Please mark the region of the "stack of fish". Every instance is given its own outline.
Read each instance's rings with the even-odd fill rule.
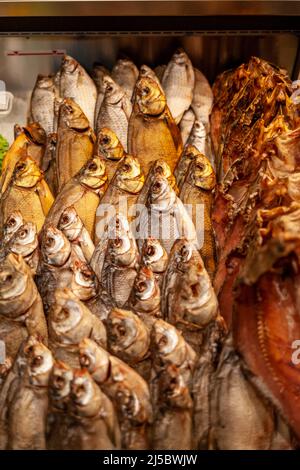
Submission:
[[[38,77],[32,94],[28,126],[15,128],[15,140],[5,156],[0,184],[1,265],[0,270],[0,335],[2,356],[0,367],[0,449],[287,449],[295,447],[300,436],[299,370],[288,355],[299,330],[299,223],[298,178],[299,152],[299,109],[291,101],[292,85],[285,72],[257,58],[217,78],[212,91],[204,75],[193,66],[185,51],[177,50],[168,64],[153,70],[144,64],[139,69],[128,59],[119,60],[110,73],[103,65],[95,65],[91,78],[78,62],[67,55],[55,76]]]

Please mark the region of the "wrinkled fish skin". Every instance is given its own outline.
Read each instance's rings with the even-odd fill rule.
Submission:
[[[52,133],[47,136],[47,141],[44,155],[41,164],[41,168],[44,173],[45,179],[54,197],[56,197],[58,193],[58,183],[57,166],[56,155],[57,137],[57,133]]]
[[[88,232],[73,206],[69,206],[63,211],[59,220],[58,228],[61,230],[71,243],[80,247],[88,263],[91,260],[95,247],[93,242]]]
[[[114,66],[111,73],[112,78],[117,84],[123,88],[127,95],[130,101],[131,100],[135,85],[138,78],[139,72],[136,66],[131,60],[127,59],[119,59]]]
[[[146,205],[142,210],[138,222],[138,233],[140,246],[149,236],[157,238],[168,253],[170,252],[175,241],[179,238],[185,237],[197,246],[197,238],[196,231],[191,219],[182,203],[170,185],[168,180],[159,174],[154,177],[149,190]]]
[[[179,370],[175,365],[170,364],[162,372],[159,377],[158,390],[159,388],[159,397],[154,416],[153,431],[153,439],[152,444],[154,449],[161,449],[176,450],[181,449],[188,450],[192,449],[192,414],[193,402],[187,386],[186,386]],[[175,432],[176,429],[181,432]]]
[[[198,149],[194,146],[189,144],[185,146],[183,151],[174,171],[174,173],[179,190],[181,190],[183,184],[187,175],[189,167],[192,161],[197,158],[197,157],[200,153]]]
[[[45,345],[34,338],[30,337],[24,347],[26,366],[24,374],[20,379],[17,387],[11,399],[8,414],[8,449],[15,450],[42,450],[46,448],[46,420],[48,408],[48,384],[54,360],[51,352]]]
[[[193,100],[193,93],[195,81],[195,76],[193,67],[191,62],[187,55],[183,50],[179,49],[173,56],[167,66],[162,79],[162,85],[165,92],[168,105],[175,122],[178,124],[182,118],[184,112],[188,110]]]
[[[205,125],[209,126],[209,117],[212,109],[213,99],[213,93],[208,81],[201,71],[195,68],[194,69],[195,81],[195,85],[193,93],[193,98],[191,106],[196,116],[197,120],[204,123]]]
[[[110,77],[106,76],[103,79],[103,85],[105,89],[105,94],[98,114],[96,128],[97,134],[101,128],[106,127],[116,133],[122,144],[123,148],[127,151],[127,145],[128,123],[132,110],[132,106],[130,101],[124,90]]]
[[[95,216],[99,201],[106,189],[107,183],[107,178],[105,164],[103,160],[97,156],[93,156],[69,182],[68,182],[57,196],[45,222],[45,225],[52,224],[57,227],[62,213],[66,207],[73,206],[93,240],[95,229]],[[87,206],[89,209],[87,212]]]
[[[194,113],[192,109],[190,107],[184,114],[180,122],[180,129],[182,138],[183,146],[185,146],[188,140],[190,135],[196,118]]]
[[[180,193],[180,197],[183,203],[190,206],[192,210],[192,219],[196,227],[199,227],[198,231],[198,239],[200,248],[200,252],[206,269],[211,278],[213,279],[216,265],[216,252],[213,228],[211,218],[211,212],[213,200],[213,191],[216,185],[216,176],[214,170],[209,161],[203,154],[199,154],[196,158],[192,160],[188,169],[186,177],[182,185]],[[198,220],[200,209],[203,215],[202,227],[199,226]]]
[[[60,106],[57,136],[56,159],[58,182],[58,187],[59,191],[82,167],[93,155],[93,149],[95,141],[95,136],[89,124],[88,120],[79,106],[74,100],[69,98],[64,100]]]
[[[130,224],[136,217],[136,204],[144,184],[144,175],[138,159],[127,154],[119,164],[115,173],[104,195],[101,200],[96,213],[96,225],[95,242],[97,243],[100,238],[108,217],[107,210],[107,206],[112,206],[116,212],[125,216]]]
[[[94,120],[94,127],[96,130],[97,119],[98,115],[103,99],[104,99],[105,89],[103,85],[103,78],[110,75],[110,73],[106,67],[97,64],[93,67],[93,71],[92,76],[96,84],[97,90],[97,97],[95,109]]]
[[[30,268],[33,275],[35,275],[38,267],[39,259],[39,245],[38,240],[37,229],[35,224],[31,222],[27,222],[20,227],[13,235],[7,245],[7,249],[13,253],[21,255],[24,259]]]
[[[185,338],[198,353],[202,340],[202,336],[201,331],[212,321],[216,318],[218,311],[218,302],[208,274],[205,268],[201,257],[198,251],[192,243],[184,239],[175,241],[169,259],[168,267],[165,273],[162,288],[162,310],[165,315],[165,319],[182,331]]]
[[[86,338],[79,344],[80,358],[81,366],[87,369],[100,387],[111,399],[116,407],[121,428],[122,442],[122,448],[129,449],[145,449],[149,448],[149,425],[152,420],[152,410],[149,389],[147,384],[143,378],[123,361],[112,355],[91,340]]]
[[[20,133],[16,138],[11,146],[6,153],[3,160],[2,164],[1,183],[0,181],[1,194],[4,194],[10,184],[14,171],[15,167],[19,161],[25,154],[31,157],[40,168],[45,150],[46,140],[46,134],[43,128],[37,123],[33,123],[21,129]]]
[[[129,307],[133,310],[134,313],[140,317],[150,330],[154,321],[162,316],[160,306],[161,299],[160,296],[160,288],[157,280],[151,268],[144,266],[140,266],[139,270],[135,279],[128,303]]]
[[[23,225],[24,221],[21,212],[18,210],[14,210],[16,211],[12,211],[5,221],[3,227],[1,239],[0,244],[1,242],[1,248],[5,246],[6,242],[7,244],[11,238],[16,231]]]
[[[26,155],[23,156],[17,164],[14,171],[11,183],[3,195],[0,202],[1,211],[0,218],[0,225],[2,225],[9,215],[17,208],[21,213],[24,220],[29,222],[34,221],[39,232],[44,222],[46,216],[53,202],[53,197],[47,184],[44,180],[42,173],[32,158]]]
[[[45,131],[47,135],[56,131],[55,126],[55,110],[56,90],[54,82],[53,76],[48,76],[38,75],[32,94],[31,99],[30,106],[31,118],[33,122],[38,122]]]
[[[97,95],[97,89],[95,83],[80,64],[76,60],[69,56],[65,56],[62,62],[61,68],[60,85],[60,94],[62,98],[70,98],[76,102],[86,116],[92,129],[94,122],[94,117]]]
[[[101,320],[91,313],[89,309],[74,295],[70,289],[66,288],[56,290],[54,294],[55,299],[49,313],[49,343],[54,354],[57,359],[61,360],[72,367],[79,367],[78,349],[78,345],[84,338],[89,337],[100,345],[106,347],[106,331],[104,325]]]
[[[152,78],[146,76],[139,78],[136,84],[134,99],[133,111],[130,118],[128,133],[128,150],[130,154],[140,157],[143,168],[146,174],[152,162],[160,158],[166,160],[172,171],[181,153],[182,145],[181,134],[172,117],[166,102],[166,98],[159,84]]]
[[[48,337],[47,326],[43,310],[42,301],[32,277],[30,270],[21,256],[10,253],[1,261],[0,274],[0,338],[4,340],[6,348],[6,353],[8,357],[15,358],[21,343],[29,335],[38,333],[46,344]]]
[[[86,370],[79,369],[74,371],[74,377],[71,383],[70,404],[71,413],[75,421],[74,428],[69,431],[72,435],[69,438],[70,449],[83,450],[108,450],[120,449],[121,443],[119,426],[113,405],[109,398],[103,393]]]
[[[257,393],[250,382],[246,378],[240,365],[238,357],[232,348],[231,344],[231,338],[229,337],[225,344],[219,364],[212,382],[211,391],[211,400],[212,420],[211,425],[212,435],[211,437],[213,448],[220,449],[229,450],[267,450],[271,448],[274,429],[274,424],[272,408]]]
[[[168,261],[168,255],[166,251],[158,240],[152,237],[148,237],[144,242],[142,246],[141,253],[141,264],[150,267],[153,272],[154,273],[159,286],[161,289],[163,275],[167,267]]]
[[[126,362],[144,377],[149,375],[151,364],[147,360],[149,357],[150,337],[149,330],[144,322],[139,317],[129,310],[113,309],[108,316],[106,323],[108,339],[108,350],[113,354]]]
[[[105,163],[108,177],[108,181],[111,181],[121,159],[126,155],[123,147],[120,141],[115,133],[111,129],[107,128],[101,128],[97,134],[96,149],[96,154],[100,156],[105,159]]]
[[[109,221],[107,230],[100,239],[91,261],[91,265],[100,282],[108,293],[115,300],[117,307],[122,308],[128,300],[137,272],[139,256],[137,245],[134,237],[131,231],[128,221],[124,215],[117,213],[118,214]]]

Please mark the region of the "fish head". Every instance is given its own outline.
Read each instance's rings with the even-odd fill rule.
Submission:
[[[68,239],[68,240],[73,241],[77,239],[80,235],[83,227],[83,224],[74,207],[70,206],[63,210],[59,220],[58,227]]]
[[[130,230],[129,223],[126,217],[122,214],[118,213],[117,215],[110,220],[108,230],[108,243],[107,247],[109,259],[114,265],[119,266],[127,267],[135,264],[138,254],[136,242]]]
[[[17,297],[22,295],[25,291],[27,287],[29,279],[31,275],[29,269],[26,264],[22,256],[10,253],[1,261],[0,268],[0,301],[6,302],[11,300]]]
[[[135,95],[135,99],[139,109],[142,114],[147,115],[153,116],[157,116],[161,115],[166,108],[166,98],[161,88],[157,82],[152,78],[144,76],[139,79],[136,84]]]
[[[38,240],[37,229],[36,225],[32,222],[26,222],[15,232],[11,239],[9,243],[10,250],[15,253],[23,256],[27,256],[33,252],[38,246]]]
[[[49,383],[49,392],[50,396],[55,404],[56,408],[65,408],[66,401],[68,400],[71,392],[71,385],[73,378],[73,371],[71,367],[65,363],[61,361],[55,360],[52,370]]]
[[[171,59],[171,61],[180,66],[184,67],[190,64],[190,60],[188,56],[182,48],[178,48],[173,55]]]
[[[16,210],[11,213],[7,218],[4,224],[3,231],[3,241],[6,242],[10,239],[15,232],[22,226],[24,222],[23,217],[20,211]]]
[[[110,160],[117,161],[121,160],[125,154],[124,149],[119,139],[115,133],[110,129],[105,127],[100,129],[97,136],[97,147],[99,155],[103,155],[106,158]]]
[[[108,339],[110,346],[111,350],[116,354],[120,352],[124,351],[131,347],[135,344],[138,334],[138,329],[141,323],[138,317],[131,312],[130,311],[116,308],[111,310],[111,311],[107,319],[107,327]]]
[[[155,161],[152,168],[152,173],[155,175],[160,175],[167,179],[168,179],[172,176],[172,172],[169,165],[168,164],[164,159],[159,159]]]
[[[23,155],[18,162],[15,167],[13,175],[13,180],[15,185],[20,187],[27,188],[32,188],[36,186],[39,181],[43,178],[43,174],[35,162],[31,157],[27,155]]]
[[[166,251],[159,241],[160,240],[150,237],[144,241],[142,249],[142,261],[145,265],[150,267],[156,273],[161,273],[165,271],[167,266],[168,260],[168,255]]]
[[[143,186],[144,182],[144,177],[139,160],[137,158],[127,154],[123,159],[118,168],[116,176],[116,184],[120,189],[133,194],[138,194],[141,190]]]
[[[57,228],[53,225],[48,225],[43,232],[41,242],[41,250],[42,256],[45,262],[51,265],[56,266],[63,266],[69,258],[71,251],[71,244],[62,231]]]
[[[125,91],[110,77],[111,76],[105,75],[102,82],[105,93],[104,98],[108,103],[112,104],[116,104],[120,102],[120,100],[124,97],[125,93]]]
[[[201,139],[205,139],[206,137],[206,130],[205,126],[203,122],[196,119],[193,126],[192,131],[193,137],[196,138]]]
[[[134,296],[138,298],[139,300],[144,301],[148,300],[156,295],[158,290],[155,278],[152,270],[148,267],[142,266],[139,271],[135,279],[133,288],[134,290]]]
[[[188,390],[181,372],[179,367],[174,364],[168,364],[165,369],[161,373],[159,379],[159,384],[160,392],[164,400],[172,400],[176,399],[177,404],[179,402],[185,403],[186,402],[185,398]]]
[[[64,334],[68,334],[76,328],[84,317],[86,308],[80,301],[76,295],[68,288],[62,288],[64,289],[57,288],[54,293],[54,303],[50,311],[50,318],[51,326],[54,331],[57,335],[62,337]]]
[[[188,166],[193,160],[197,158],[197,157],[200,153],[196,147],[193,145],[189,144],[185,146],[183,156],[185,161],[187,165]]]
[[[71,289],[74,294],[82,301],[86,301],[96,296],[97,284],[97,278],[95,274],[92,270],[87,263],[77,260],[71,266],[73,274],[71,284]]]
[[[145,78],[149,77],[147,78],[155,79],[155,73],[150,67],[145,64],[143,64],[140,68],[139,74],[139,78],[145,77]]]
[[[104,159],[98,156],[94,155],[83,167],[80,171],[79,178],[80,182],[89,188],[97,190],[106,186],[107,182],[107,176],[105,163]]]
[[[36,84],[35,86],[38,88],[43,89],[53,89],[54,91],[54,79],[53,75],[43,75],[39,74],[37,77]]]
[[[133,388],[130,388],[123,383],[119,387],[116,395],[117,399],[118,407],[121,412],[122,416],[125,416],[131,420],[136,420],[139,416],[141,414],[142,410],[141,404],[139,399]]]
[[[61,68],[63,72],[69,74],[73,74],[77,69],[79,65],[77,61],[75,59],[68,55],[65,55],[62,60]]]
[[[74,376],[71,385],[71,393],[70,395],[72,403],[72,410],[75,415],[84,416],[94,416],[97,412],[101,406],[101,393],[99,387],[95,383],[93,379],[90,375],[87,370],[83,369],[75,369],[74,372]]]
[[[84,338],[79,344],[79,359],[81,367],[86,369],[92,376],[97,383],[101,384],[106,380],[109,373],[110,360],[109,359],[109,353],[104,349],[92,340],[88,338]]]
[[[26,136],[29,143],[32,143],[36,145],[42,146],[46,144],[47,137],[45,131],[38,122],[34,122],[29,124],[23,128],[23,131]]]
[[[26,359],[27,363],[27,367],[29,378],[31,384],[37,386],[47,386],[49,381],[50,375],[53,367],[54,361],[51,351],[41,342],[38,338],[30,336],[27,341],[24,347],[24,355]]]
[[[81,108],[73,99],[69,98],[65,98],[61,103],[59,109],[59,127],[68,128],[82,132],[89,129],[89,122],[87,118]]]
[[[204,155],[199,153],[198,155],[192,162],[189,169],[189,175],[193,184],[197,187],[201,189],[208,190],[213,190],[216,184],[216,177],[215,172],[208,158]]]
[[[177,357],[178,348],[180,347],[181,339],[181,334],[175,327],[161,319],[157,319],[153,325],[151,336],[152,345],[155,352],[156,362],[163,364],[167,362],[175,362],[175,358]]]
[[[168,180],[164,177],[160,175],[155,175],[151,183],[149,193],[149,202],[154,205],[162,211],[166,208],[168,208],[174,204],[176,200],[176,193],[171,187]]]

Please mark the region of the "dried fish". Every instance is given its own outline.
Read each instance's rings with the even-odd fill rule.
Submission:
[[[80,362],[83,367],[87,368],[94,379],[100,386],[103,391],[111,398],[118,413],[121,430],[122,440],[122,447],[126,449],[147,449],[149,446],[149,425],[152,420],[152,410],[149,389],[144,379],[125,363],[116,357],[111,355],[105,350],[97,345],[94,341],[86,338],[79,344],[80,356]]]
[[[180,198],[184,204],[191,209],[190,214],[197,230],[198,240],[201,255],[206,269],[212,279],[214,276],[216,261],[216,253],[213,229],[211,218],[211,212],[213,201],[213,191],[216,185],[216,175],[208,159],[202,154],[198,154],[190,163],[185,179],[181,187]]]
[[[101,320],[91,313],[89,309],[76,297],[70,289],[66,288],[62,289],[56,289],[54,296],[54,301],[49,313],[49,341],[51,349],[54,353],[55,357],[73,367],[79,367],[78,356],[78,345],[82,339],[87,338],[93,339],[100,345],[106,347],[106,330]]]
[[[1,247],[5,246],[5,245],[11,238],[16,231],[23,225],[24,221],[21,212],[18,210],[14,210],[16,211],[12,211],[5,221],[3,227],[3,233],[1,237]]]
[[[100,389],[86,370],[74,370],[74,377],[71,384],[71,409],[72,415],[75,419],[74,427],[69,430],[70,435],[69,440],[70,449],[83,450],[109,450],[120,449],[121,444],[119,426],[114,408],[110,400]]]
[[[93,242],[88,232],[73,206],[68,206],[62,213],[60,217],[58,227],[64,234],[73,245],[78,245],[81,249],[85,257],[88,262],[91,260],[95,247]]]
[[[144,242],[142,246],[141,253],[141,264],[150,267],[154,274],[160,288],[162,284],[163,275],[167,267],[168,261],[168,255],[166,251],[158,240],[152,237],[148,237]]]
[[[183,146],[185,146],[188,140],[193,128],[195,120],[195,115],[192,109],[190,107],[183,115],[181,120],[180,123],[180,129],[182,138]]]
[[[97,64],[93,67],[93,71],[92,76],[96,85],[97,89],[97,97],[95,109],[94,120],[94,128],[96,128],[97,119],[98,115],[102,102],[104,98],[105,90],[103,83],[103,78],[110,75],[110,73],[107,68],[102,65]]]
[[[95,136],[87,118],[77,103],[69,98],[63,101],[59,109],[59,117],[57,135],[56,160],[58,183],[58,187],[59,191],[74,175],[76,175],[86,162],[92,157],[95,140]]]
[[[35,224],[31,222],[27,222],[20,227],[13,235],[5,248],[9,251],[16,254],[20,254],[24,259],[30,268],[33,275],[35,275],[37,271],[39,260],[39,246],[37,233],[37,229]]]
[[[131,60],[127,59],[119,59],[114,66],[111,73],[112,78],[117,84],[123,88],[127,95],[130,101],[131,100],[135,85],[138,78],[139,72],[136,66]]]
[[[106,189],[107,179],[106,171],[104,161],[97,156],[93,156],[82,168],[64,187],[56,198],[45,222],[45,225],[52,224],[56,227],[64,210],[69,207],[73,206],[92,239],[94,238],[95,224],[95,216],[99,201]]]
[[[188,110],[193,100],[193,93],[195,82],[195,73],[191,62],[188,56],[182,49],[178,49],[173,55],[164,72],[162,80],[162,85],[165,92],[168,105],[175,122],[178,124],[182,118],[184,112]]]
[[[206,125],[209,125],[209,117],[212,109],[213,101],[213,93],[208,81],[202,72],[194,67],[195,84],[193,92],[193,98],[191,106],[196,116],[196,119]]]
[[[149,167],[153,161],[160,158],[166,160],[172,171],[182,151],[182,142],[180,132],[172,117],[166,102],[166,98],[159,84],[153,78],[145,77],[141,77],[136,84],[133,111],[130,118],[128,132],[128,150],[130,154],[140,157],[143,170],[147,173]]]
[[[30,337],[24,348],[26,361],[26,370],[21,378],[11,400],[8,412],[8,449],[17,450],[41,450],[46,448],[46,442],[45,438],[46,430],[46,422],[48,406],[48,387],[49,379],[53,365],[53,357],[51,352],[43,343],[31,338]]]
[[[94,117],[97,95],[97,89],[95,83],[82,66],[74,59],[67,55],[63,59],[61,67],[60,83],[60,94],[62,98],[70,98],[76,102],[86,116],[89,121],[90,126],[93,128],[94,121]]]
[[[121,159],[126,155],[123,147],[120,141],[115,133],[111,129],[107,128],[101,128],[97,134],[96,149],[96,154],[104,158],[108,177],[108,181],[111,181]]]
[[[169,253],[175,241],[179,238],[185,237],[197,247],[197,237],[194,225],[183,204],[177,196],[166,178],[158,174],[154,177],[149,189],[146,206],[141,211],[138,221],[137,228],[140,246],[149,236],[157,238],[168,253]]]
[[[50,75],[48,76],[38,75],[36,81],[32,94],[31,98],[30,107],[31,118],[32,122],[38,122],[48,135],[56,131],[55,126],[55,101],[57,97],[56,88],[54,82],[54,77]]]
[[[127,152],[127,143],[128,123],[132,109],[131,103],[125,91],[109,76],[105,76],[103,79],[103,85],[105,89],[105,94],[97,117],[96,132],[98,133],[101,128],[106,127],[116,133],[123,147]]]
[[[30,269],[20,255],[10,253],[1,261],[0,272],[0,339],[5,342],[6,355],[14,359],[22,342],[28,335],[35,334],[39,334],[43,341],[47,342],[48,335],[46,321],[44,315],[42,301],[32,277]]]

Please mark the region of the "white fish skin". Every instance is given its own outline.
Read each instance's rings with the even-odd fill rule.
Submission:
[[[183,145],[185,145],[187,142],[191,134],[192,129],[195,121],[195,115],[192,109],[190,107],[184,114],[181,120],[179,125],[181,133]]]
[[[137,233],[140,250],[145,239],[152,237],[157,238],[168,253],[169,254],[174,243],[178,238],[184,237],[193,243],[198,248],[197,234],[193,223],[188,213],[180,199],[176,195],[175,191],[171,187],[167,179],[159,175],[153,181],[150,187],[146,205],[141,211],[137,226]],[[158,184],[162,185],[159,194],[153,195],[153,187]]]
[[[197,119],[195,121],[189,137],[187,141],[187,145],[191,145],[197,148],[198,151],[203,154],[208,158],[214,169],[215,169],[215,159],[214,154],[212,148],[209,130],[207,125]]]
[[[114,131],[121,142],[126,152],[127,150],[127,145],[128,123],[132,110],[132,105],[128,97],[125,92],[111,77],[105,76],[103,82],[105,89],[105,95],[98,114],[96,126],[96,132],[98,133],[101,128],[106,127]]]
[[[192,103],[191,106],[195,114],[197,119],[207,125],[209,124],[209,117],[211,112],[213,101],[213,93],[208,81],[201,71],[195,68],[194,67],[195,80],[195,84]]]
[[[62,98],[72,98],[81,108],[88,119],[91,127],[93,128],[94,122],[94,116],[97,97],[97,89],[93,80],[84,69],[76,60],[69,56],[65,56],[62,63],[61,69],[60,86],[60,94]]]
[[[97,116],[98,118],[99,111],[104,98],[105,90],[104,86],[103,85],[103,78],[106,76],[110,76],[110,72],[104,66],[100,65],[96,65],[93,69],[93,78],[97,88],[97,97],[95,109],[94,120],[94,126],[96,129]]]
[[[193,100],[193,93],[195,81],[194,69],[190,60],[187,55],[183,50],[180,49],[175,52],[167,66],[162,79],[162,86],[165,92],[168,106],[175,121],[178,124],[182,118],[184,112],[188,110]]]
[[[114,66],[111,73],[111,76],[115,82],[119,84],[123,89],[130,100],[131,100],[136,82],[138,78],[139,72],[136,66],[131,60],[127,59],[119,59]]]
[[[47,134],[53,133],[55,130],[55,110],[56,90],[53,76],[48,76],[38,75],[31,97],[30,110],[32,122],[38,122]]]

